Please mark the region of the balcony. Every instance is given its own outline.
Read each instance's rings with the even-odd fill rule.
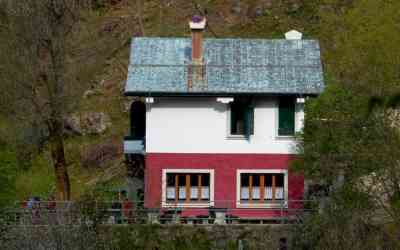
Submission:
[[[144,138],[140,138],[131,136],[126,136],[124,139],[124,154],[139,154],[143,155],[145,152],[145,145]]]

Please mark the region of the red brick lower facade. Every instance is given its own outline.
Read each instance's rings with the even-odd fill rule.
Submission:
[[[271,217],[279,215],[282,212],[278,209],[264,208],[237,208],[237,170],[270,170],[274,169],[281,170],[288,170],[290,160],[294,159],[295,155],[269,154],[180,154],[158,153],[147,153],[145,161],[146,166],[145,173],[145,206],[148,208],[161,208],[162,196],[162,175],[163,169],[214,169],[214,207],[219,208],[227,208],[232,215],[242,217]],[[304,179],[302,174],[294,173],[289,170],[288,173],[288,180],[287,195],[289,201],[302,200],[304,189]],[[209,209],[204,208],[183,208],[183,215],[191,216],[207,214]],[[298,208],[303,205],[298,202],[288,202],[288,208]]]

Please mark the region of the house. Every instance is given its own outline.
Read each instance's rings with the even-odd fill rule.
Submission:
[[[302,175],[289,170],[289,162],[296,157],[294,134],[302,129],[304,116],[304,104],[306,99],[320,94],[324,86],[319,44],[316,40],[301,40],[302,34],[296,31],[286,33],[286,39],[269,40],[265,39],[225,39],[203,38],[203,32],[206,26],[206,18],[194,17],[190,22],[192,38],[160,38],[148,37],[134,38],[132,42],[129,70],[125,91],[125,96],[139,96],[144,101],[133,101],[131,112],[132,127],[131,136],[125,139],[124,148],[126,156],[144,155],[145,165],[145,206],[149,208],[180,208],[188,215],[205,215],[209,208],[228,208],[232,215],[243,217],[274,217],[281,209],[302,207],[304,180]]]

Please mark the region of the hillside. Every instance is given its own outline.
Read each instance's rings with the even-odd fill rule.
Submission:
[[[129,117],[127,112],[129,108],[129,99],[123,96],[123,87],[127,72],[131,38],[137,36],[186,37],[190,35],[187,25],[188,19],[194,14],[207,14],[208,26],[206,37],[237,37],[282,38],[284,33],[290,29],[296,29],[304,33],[305,37],[315,37],[315,17],[317,9],[307,1],[293,1],[282,3],[268,0],[252,1],[235,1],[231,0],[209,1],[188,1],[180,0],[158,1],[143,1],[143,13],[139,12],[140,6],[133,1],[120,1],[93,1],[92,10],[83,10],[81,18],[71,39],[71,58],[81,64],[79,67],[70,69],[86,82],[81,99],[72,112],[72,116],[81,118],[91,113],[103,113],[108,116],[111,124],[105,131],[100,133],[68,136],[66,140],[66,152],[71,178],[73,198],[77,198],[83,193],[105,185],[109,187],[124,185],[126,172],[121,147],[123,136],[128,134]],[[50,157],[46,150],[33,160],[32,165],[27,171],[22,171],[17,177],[17,199],[23,199],[31,195],[45,196],[55,189]],[[80,72],[80,67],[86,67],[85,71]]]
[[[85,117],[93,112],[104,114],[111,123],[104,132],[82,135],[70,134],[66,140],[66,153],[71,176],[73,198],[77,198],[84,192],[105,183],[115,186],[123,185],[126,172],[121,147],[123,136],[128,133],[129,118],[127,112],[129,108],[129,98],[123,97],[123,88],[127,73],[131,38],[137,36],[190,37],[187,21],[194,14],[205,14],[208,20],[207,37],[282,38],[286,31],[296,29],[303,33],[305,38],[319,39],[321,45],[323,61],[327,78],[347,82],[369,82],[377,76],[359,73],[377,62],[383,62],[389,55],[379,51],[385,46],[396,52],[396,39],[390,39],[392,24],[389,18],[393,15],[391,8],[383,8],[379,14],[375,10],[380,8],[375,1],[362,0],[357,9],[353,9],[353,1],[323,1],[319,0],[305,1],[300,0],[282,1],[260,0],[207,0],[203,1],[165,0],[130,1],[126,0],[92,0],[90,10],[82,10],[81,17],[71,38],[71,50],[69,54],[71,62],[71,74],[77,75],[76,87],[83,90],[79,93],[82,97],[71,112],[73,117]],[[33,167],[21,173],[17,180],[17,198],[22,199],[32,194],[43,195],[55,190],[50,157],[45,149],[33,162]],[[375,94],[377,88],[363,88],[359,91]],[[372,57],[364,56],[364,50],[377,51]],[[387,23],[386,28],[377,28],[379,23]],[[385,62],[378,67],[395,67]],[[392,88],[383,88],[383,93],[392,91]],[[369,33],[364,32],[365,27],[369,28]],[[368,13],[367,18],[362,14]]]
[[[117,190],[141,183],[139,178],[126,180],[128,172],[121,145],[130,128],[129,110],[131,102],[139,97],[124,97],[123,92],[128,70],[131,41],[133,37],[190,37],[188,21],[195,13],[206,16],[209,24],[204,35],[210,38],[253,38],[282,39],[285,32],[294,29],[303,33],[303,39],[315,39],[319,41],[324,76],[325,88],[318,97],[304,98],[304,126],[301,132],[294,134],[298,154],[285,164],[288,175],[298,176],[300,180],[281,185],[279,194],[287,193],[288,205],[294,192],[299,193],[299,217],[292,223],[290,218],[291,206],[279,211],[291,228],[290,249],[400,249],[400,111],[400,20],[398,0],[67,0],[0,0],[0,233],[0,242],[29,244],[29,235],[38,245],[46,241],[38,240],[46,230],[42,226],[36,227],[11,227],[21,213],[8,213],[16,201],[36,196],[46,199],[53,195],[60,200],[72,200],[83,208],[81,215],[91,217],[79,227],[71,223],[71,235],[59,225],[49,228],[57,246],[70,237],[76,239],[64,243],[88,243],[96,239],[95,248],[104,241],[130,248],[135,244],[158,250],[164,244],[163,237],[178,249],[186,249],[190,242],[205,250],[215,242],[202,233],[189,237],[179,231],[189,227],[141,225],[144,218],[155,219],[152,209],[146,210],[147,216],[141,213],[141,205],[135,204],[133,210],[140,219],[128,227],[114,227],[117,231],[108,231],[97,217],[101,218],[107,213],[93,202],[116,199]],[[183,157],[171,165],[175,168],[198,164],[213,165],[238,187],[247,187],[225,172],[228,167],[236,170],[236,165],[245,161],[244,168],[259,168],[246,157],[238,153],[232,162],[213,156],[217,164]],[[241,209],[233,199],[241,199],[243,191],[215,191],[232,201],[232,208],[263,214],[261,209]],[[202,173],[186,174],[186,202],[192,199],[187,196],[192,177],[197,175],[198,191],[212,179],[211,170],[207,182]],[[160,195],[165,192],[152,191],[162,180],[149,178],[146,196],[149,201],[153,194]],[[244,239],[250,237],[252,243],[264,243],[246,232],[253,229],[247,229],[236,238],[239,247]],[[281,74],[301,81],[307,83],[312,74],[293,78],[283,63]],[[171,179],[175,181],[176,192],[180,192],[183,174],[177,173]],[[257,156],[257,164],[272,165],[276,168],[281,164]],[[32,219],[38,210],[50,214],[51,202],[46,209],[33,209],[25,214]],[[262,139],[261,153],[269,152],[270,141]],[[261,115],[266,121],[251,127],[263,127],[276,117]],[[227,227],[217,225],[217,232],[231,233]],[[250,173],[248,190],[257,187]],[[269,230],[260,232],[260,237],[269,240]],[[186,126],[197,130],[197,120],[187,119],[194,122]],[[208,195],[210,203],[220,197]],[[181,119],[176,119],[174,128],[182,124]],[[265,176],[260,174],[259,183],[265,183]],[[207,208],[209,214],[222,209]],[[160,199],[155,196],[155,207],[159,207]],[[275,174],[271,179],[272,191],[275,184]],[[163,228],[169,232],[158,234],[157,230]],[[308,92],[294,92],[305,97]],[[222,137],[222,147],[229,148]],[[208,146],[215,143],[208,140],[204,145]],[[176,137],[171,133],[168,143]],[[199,201],[206,200],[200,192]],[[260,194],[260,201],[267,197]],[[174,198],[180,200],[180,193]]]

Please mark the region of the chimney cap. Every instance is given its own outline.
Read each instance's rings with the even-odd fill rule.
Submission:
[[[202,16],[196,15],[194,15],[191,19],[189,23],[190,29],[195,30],[203,30],[205,28],[206,24],[206,18]]]
[[[301,40],[302,38],[302,33],[296,30],[291,30],[285,33],[285,38],[288,40]]]

